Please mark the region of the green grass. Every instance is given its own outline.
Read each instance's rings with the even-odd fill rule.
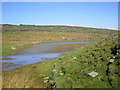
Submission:
[[[62,55],[62,56],[51,60],[38,63],[24,66],[20,68],[13,70],[14,71],[3,72],[3,87],[8,87],[6,88],[15,87],[21,87],[21,88],[25,87],[32,88],[30,87],[39,88],[49,88],[51,87],[50,84],[56,83],[57,88],[118,88],[118,65],[119,61],[118,61],[120,56],[111,54],[111,48],[114,48],[116,44],[117,46],[118,44],[118,36],[117,34],[115,35],[111,35],[107,38],[91,43],[72,52],[65,54]],[[98,76],[94,77],[89,76],[88,73],[92,72],[93,71],[94,71],[98,73]],[[114,62],[108,66],[107,65],[112,58],[114,58]],[[107,76],[106,71],[109,67],[109,72]],[[112,86],[110,85],[109,80],[112,80]],[[49,80],[48,78],[46,83],[45,81],[46,81],[45,77],[49,77]],[[54,73],[51,77],[52,72],[54,69]],[[54,81],[50,78],[54,78]],[[75,57],[76,57],[76,59],[72,59]],[[27,78],[27,79],[24,78],[28,77]]]
[[[118,74],[116,74],[112,75],[112,77],[106,75],[106,71],[108,67],[107,64],[108,64],[110,59],[114,57],[111,53],[111,48],[118,44],[118,38],[117,36],[113,38],[114,39],[109,38],[102,41],[97,42],[89,44],[84,47],[81,48],[74,52],[66,54],[67,55],[58,58],[56,62],[57,63],[55,68],[53,68],[57,70],[57,72],[55,74],[55,82],[57,83],[57,87],[60,88],[114,88],[118,87]],[[112,64],[110,66],[111,69],[110,74],[113,73],[118,72],[118,66],[116,66],[116,63],[118,63],[118,59],[115,59],[115,62]],[[98,73],[99,75],[96,77],[87,76],[89,75],[87,74],[91,72],[94,71]],[[108,81],[108,77],[110,77],[111,80],[112,78],[113,83],[113,87],[112,85],[111,87]],[[60,72],[64,72],[62,71],[63,69],[65,73],[62,75],[60,75]],[[77,59],[73,60],[72,59],[73,57],[77,57]],[[119,57],[117,56],[115,56],[115,57]]]

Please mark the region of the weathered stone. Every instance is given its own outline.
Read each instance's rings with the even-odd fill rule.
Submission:
[[[108,62],[112,62],[110,63],[114,62],[114,59],[112,59]]]
[[[95,77],[99,74],[98,73],[93,71],[94,72],[91,72],[87,75],[94,77]]]
[[[49,77],[45,77],[44,79],[49,79]]]
[[[72,59],[77,59],[77,57],[73,57]]]
[[[47,83],[48,81],[49,80],[45,80],[44,83]]]
[[[16,50],[16,48],[12,46],[11,48],[12,50]]]

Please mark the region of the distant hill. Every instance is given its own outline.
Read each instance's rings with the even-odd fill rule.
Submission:
[[[26,25],[22,24],[18,25],[6,24],[2,24],[2,31],[17,31],[15,30],[20,31],[41,31],[56,32],[70,32],[85,33],[111,33],[109,34],[116,32],[115,30],[105,29],[96,28],[86,27],[73,26],[69,26],[57,25]]]

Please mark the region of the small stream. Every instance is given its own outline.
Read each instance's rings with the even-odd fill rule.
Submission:
[[[21,67],[25,65],[31,64],[43,61],[49,60],[53,58],[58,57],[62,54],[70,52],[78,48],[79,48],[84,45],[91,42],[92,41],[87,41],[85,42],[63,42],[47,43],[39,44],[31,46],[29,46],[26,48],[22,49],[18,51],[15,51],[17,52],[13,55],[6,56],[0,57],[0,61],[2,62],[2,70],[12,70],[16,68]]]

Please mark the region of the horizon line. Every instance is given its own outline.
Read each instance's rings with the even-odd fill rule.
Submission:
[[[86,26],[74,25],[64,25],[60,24],[62,25],[58,24],[59,25],[55,24],[57,25],[53,24],[55,25],[48,24],[44,25],[46,24],[41,25],[43,24],[0,24],[1,25],[12,25],[21,26],[19,25],[23,26],[21,25],[25,26],[23,25],[34,26],[63,26],[74,27],[78,27],[87,28],[100,29],[113,30],[118,30],[118,28],[110,28],[98,27]]]

